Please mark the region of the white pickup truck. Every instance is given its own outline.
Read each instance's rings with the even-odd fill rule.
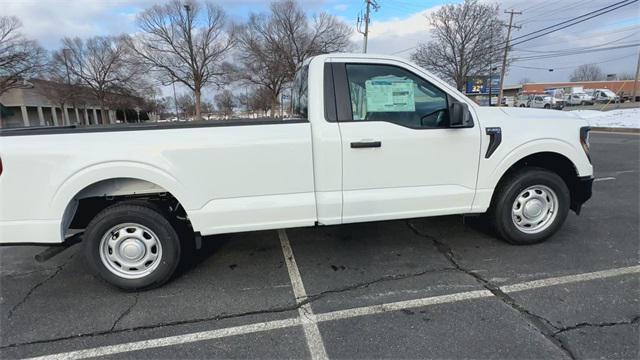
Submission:
[[[583,203],[591,197],[593,169],[589,157],[588,128],[585,121],[572,114],[531,109],[480,107],[445,82],[402,58],[356,54],[332,54],[313,57],[300,69],[294,83],[293,106],[296,116],[290,119],[239,120],[95,127],[25,128],[0,130],[0,243],[64,244],[71,231],[80,231],[86,259],[97,275],[117,286],[128,290],[156,287],[170,279],[180,259],[181,249],[199,245],[203,236],[221,233],[457,214],[485,214],[500,238],[514,244],[532,244],[546,239],[560,228],[571,208],[578,214]]]

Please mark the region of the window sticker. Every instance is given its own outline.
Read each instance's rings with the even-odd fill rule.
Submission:
[[[367,112],[415,112],[415,106],[414,82],[412,80],[402,79],[396,77],[380,78],[365,81],[366,100]]]

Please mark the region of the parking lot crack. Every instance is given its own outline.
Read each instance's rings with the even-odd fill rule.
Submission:
[[[541,316],[533,313],[515,301],[515,299],[500,289],[499,286],[481,276],[478,272],[470,270],[461,265],[451,247],[437,238],[429,234],[422,232],[413,225],[410,221],[405,221],[409,228],[417,235],[431,240],[438,251],[458,270],[472,277],[478,282],[487,290],[509,307],[518,312],[527,322],[532,327],[545,338],[552,343],[561,351],[571,359],[575,359],[575,356],[569,348],[557,335],[559,329],[548,320]]]
[[[640,323],[640,315],[638,315],[629,320],[620,321],[614,322],[609,322],[593,323],[585,322],[581,323],[571,326],[562,328],[557,331],[555,335],[561,334],[565,332],[576,330],[584,328],[595,327],[602,328],[618,326],[623,325],[631,325]]]
[[[71,262],[72,259],[75,254],[72,254],[66,262],[54,268],[52,273],[39,282],[29,289],[29,290],[22,299],[11,308],[8,313],[7,318],[10,319],[15,313],[28,299],[35,291],[46,283],[51,280],[59,274],[67,264]]]
[[[110,330],[111,331],[115,330],[115,329],[120,321],[128,315],[137,304],[139,299],[139,293],[134,294],[134,300],[129,307],[122,312],[114,322]]]
[[[323,291],[315,294],[311,294],[307,296],[306,302],[310,302],[315,301],[327,295],[337,293],[346,292],[358,289],[362,289],[378,283],[390,281],[394,281],[416,277],[418,277],[430,273],[435,273],[449,271],[456,271],[456,267],[442,267],[444,268],[431,269],[414,273],[400,274],[384,276],[373,280],[352,284],[340,288]]]
[[[209,317],[167,322],[126,328],[116,329],[114,325],[111,330],[105,330],[60,337],[7,344],[0,347],[0,350],[9,348],[13,348],[32,345],[52,343],[82,338],[87,338],[110,335],[121,333],[164,328],[174,326],[196,324],[211,321],[217,321],[229,319],[239,318],[247,316],[281,313],[292,311],[296,311],[310,300],[306,300],[298,304],[288,306],[278,307],[262,310],[257,310],[231,314],[223,314]],[[123,313],[116,322],[120,321],[126,314]]]

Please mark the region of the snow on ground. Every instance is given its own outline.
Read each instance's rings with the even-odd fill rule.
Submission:
[[[625,109],[620,109],[607,111],[587,110],[576,110],[570,112],[582,118],[586,119],[592,127],[632,128],[640,128],[640,108],[629,108]]]

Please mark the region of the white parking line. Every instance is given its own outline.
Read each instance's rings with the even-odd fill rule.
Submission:
[[[319,360],[328,359],[325,347],[318,327],[316,318],[308,302],[298,308],[299,316],[303,326],[307,343],[312,359]],[[294,295],[298,304],[307,300],[307,296],[301,276],[287,235],[285,229],[280,229],[278,233],[289,275],[292,285]]]
[[[118,354],[127,352],[157,348],[196,342],[265,331],[286,328],[300,325],[300,318],[289,319],[258,323],[240,326],[167,337],[140,341],[88,349],[31,358],[29,360],[55,360],[62,359],[69,360],[90,358]]]
[[[318,322],[350,318],[439,304],[491,297],[493,294],[486,290],[477,290],[451,294],[363,307],[318,314],[308,313],[302,313],[300,317],[289,319],[258,323],[234,327],[155,339],[141,341],[55,354],[32,358],[28,360],[80,359],[169,346],[260,332],[297,326],[314,325],[316,330],[312,330],[311,341],[307,334],[310,349],[314,346],[312,357],[315,351],[321,351],[326,358],[326,351],[322,343],[317,326]],[[563,276],[531,281],[501,287],[502,291],[509,293],[549,287],[558,285],[574,283],[640,273],[640,266],[631,266],[586,273]],[[297,279],[292,278],[292,284],[297,280],[302,287],[295,290],[294,284],[294,293],[302,299],[306,298],[297,266],[291,268],[297,275]],[[285,233],[283,249],[287,248],[292,256],[291,248]],[[322,345],[322,350],[314,349],[317,345]],[[295,259],[291,256],[292,265],[295,265]],[[311,343],[319,339],[319,343]],[[319,335],[316,339],[314,334]]]
[[[489,297],[494,296],[489,290],[477,290],[472,291],[411,300],[382,304],[336,311],[316,315],[317,321],[328,321],[351,318],[407,309],[423,307],[431,305],[457,302],[459,301]]]
[[[509,293],[559,285],[607,278],[624,275],[632,274],[640,272],[640,266],[631,266],[629,267],[619,268],[579,274],[550,278],[532,281],[506,286],[499,288],[504,292]]]

